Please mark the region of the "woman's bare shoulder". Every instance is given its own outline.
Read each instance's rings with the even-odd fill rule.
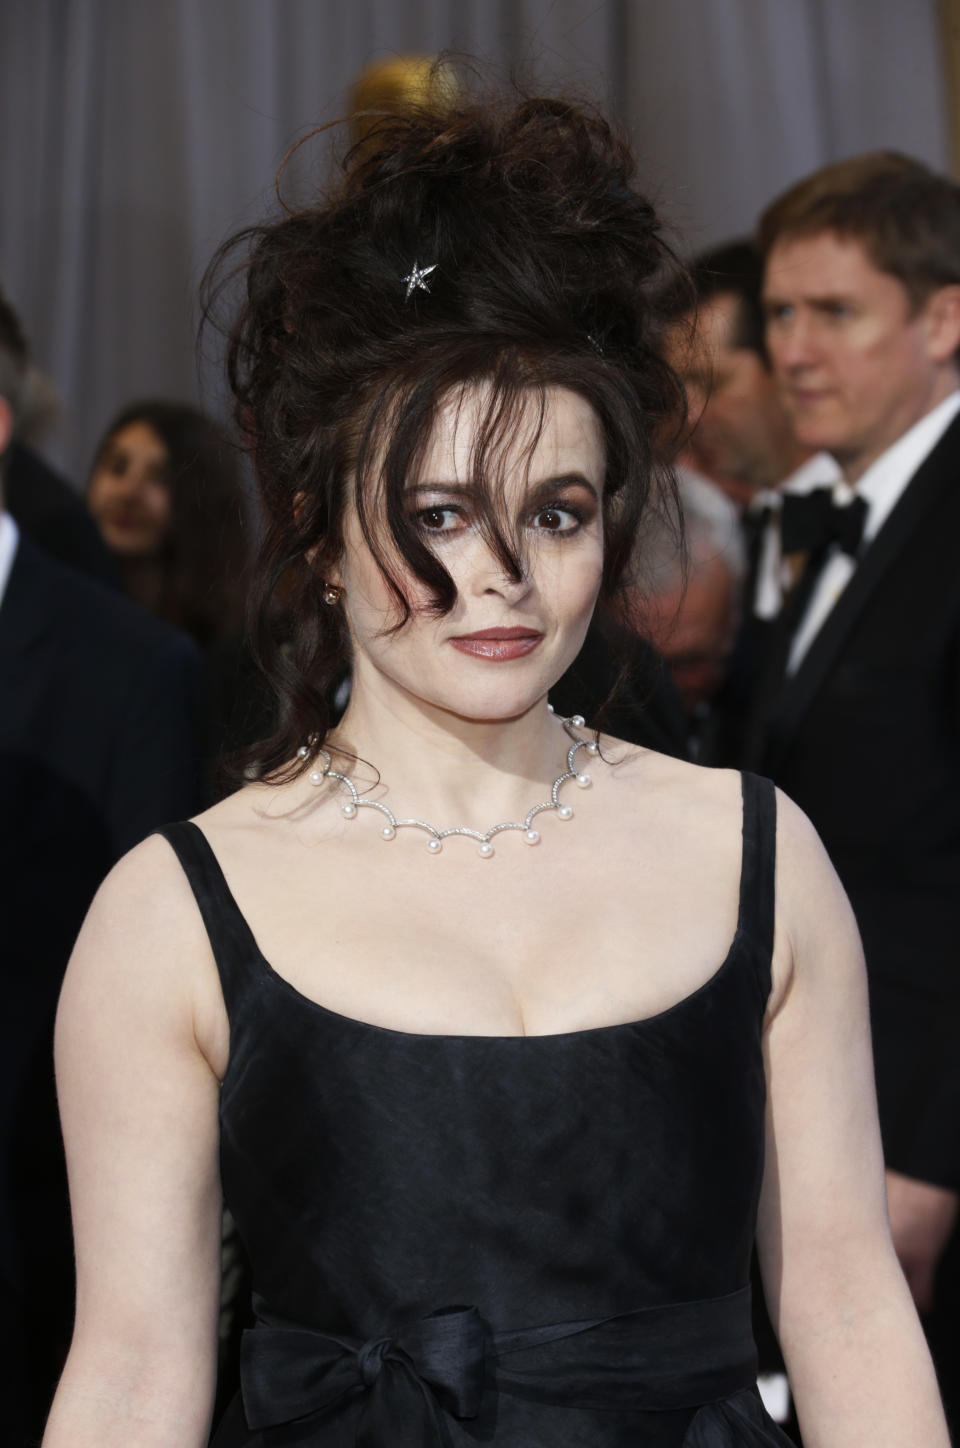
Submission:
[[[68,970],[68,979],[83,979],[92,989],[97,981],[112,993],[122,985],[142,993],[171,988],[178,979],[186,992],[194,989],[197,964],[207,967],[212,959],[209,941],[190,882],[172,846],[159,834],[152,834],[127,853],[111,869],[93,899],[76,944]]]
[[[172,843],[159,832],[149,835],[119,859],[101,883],[88,912],[79,943],[83,948],[94,942],[97,948],[126,949],[139,959],[153,951],[204,946],[205,933],[191,884]],[[232,796],[200,814],[192,820],[206,833],[208,826],[237,813],[236,796]]]
[[[64,1043],[95,1030],[118,1031],[140,1039],[165,1040],[173,1052],[199,1053],[217,1079],[225,1074],[228,1052],[228,1026],[213,949],[193,888],[172,846],[160,834],[149,836],[120,859],[103,882],[92,903],[68,964],[58,1009],[58,1052],[63,1060]]]
[[[300,777],[281,783],[254,782],[243,787],[194,817],[193,823],[201,829],[219,862],[229,877],[234,866],[241,861],[267,868],[283,855],[283,849],[291,834],[303,829],[307,820],[314,821],[314,792]]]
[[[857,942],[858,937],[851,907],[825,847],[812,823],[800,807],[778,788],[777,793],[777,862],[776,879],[778,914],[788,934],[795,953],[816,957],[826,938],[840,937]]]
[[[601,740],[603,757],[611,763],[613,775],[625,790],[654,805],[662,816],[684,822],[702,838],[710,839],[714,830],[727,836],[734,826],[739,835],[743,813],[743,774],[737,769],[706,767],[640,748],[617,740]],[[833,911],[845,909],[845,895],[818,832],[801,808],[777,787],[775,791],[776,845],[776,884],[779,914],[789,921],[810,922],[825,907]]]
[[[190,912],[193,896],[186,876],[170,843],[158,833],[149,836],[124,855],[113,867],[102,883],[92,903],[85,928],[109,924],[116,930],[152,935],[158,929],[164,933]]]
[[[658,810],[696,818],[701,829],[713,823],[723,829],[732,822],[738,826],[742,811],[742,788],[740,771],[732,769],[707,767],[648,749],[603,734],[600,739],[601,756],[610,767],[612,776],[620,789],[633,795],[640,803],[654,805]]]

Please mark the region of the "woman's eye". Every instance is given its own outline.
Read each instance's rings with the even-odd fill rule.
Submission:
[[[425,531],[440,532],[452,532],[459,526],[460,520],[457,509],[446,507],[434,507],[419,511],[416,515],[418,523]]]
[[[573,532],[580,526],[581,520],[578,514],[569,508],[557,506],[550,506],[539,509],[533,518],[534,526],[541,530],[557,533]]]

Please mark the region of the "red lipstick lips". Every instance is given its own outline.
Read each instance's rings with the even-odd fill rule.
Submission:
[[[532,629],[520,627],[506,627],[478,630],[469,635],[451,637],[450,641],[458,650],[478,658],[502,661],[518,658],[530,653],[540,642],[544,635]]]

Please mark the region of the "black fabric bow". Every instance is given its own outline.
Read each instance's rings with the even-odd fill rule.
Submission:
[[[806,552],[816,555],[835,542],[848,555],[855,556],[861,543],[868,507],[865,498],[856,495],[846,506],[834,503],[832,489],[819,488],[805,494],[784,494],[781,516],[781,545],[783,553]]]
[[[755,1382],[756,1354],[751,1331],[749,1286],[720,1298],[647,1307],[614,1315],[491,1333],[476,1307],[452,1307],[430,1314],[395,1335],[366,1342],[297,1326],[258,1326],[244,1333],[241,1360],[242,1400],[248,1427],[256,1431],[282,1428],[282,1442],[301,1448],[344,1439],[331,1429],[336,1409],[359,1405],[351,1441],[355,1448],[447,1448],[445,1417],[477,1418],[486,1387],[542,1403],[628,1412],[711,1404]]]
[[[357,1448],[378,1448],[386,1442],[399,1448],[440,1448],[445,1442],[438,1410],[442,1409],[459,1419],[474,1418],[479,1411],[484,1385],[487,1333],[476,1307],[451,1307],[433,1313],[398,1336],[364,1343],[299,1327],[259,1327],[244,1333],[242,1345],[243,1402],[248,1425],[255,1430],[277,1426],[331,1408],[348,1394],[366,1393],[356,1437]]]

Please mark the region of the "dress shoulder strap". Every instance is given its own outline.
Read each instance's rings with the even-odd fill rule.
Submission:
[[[203,831],[190,820],[161,827],[156,832],[164,837],[176,854],[193,892],[208,935],[221,981],[228,1017],[232,1018],[239,996],[261,957],[254,937],[232,894],[221,867]]]
[[[769,992],[775,921],[776,812],[776,793],[772,781],[746,771],[741,774],[743,805],[743,842],[738,929],[749,936],[755,947],[765,995]]]

